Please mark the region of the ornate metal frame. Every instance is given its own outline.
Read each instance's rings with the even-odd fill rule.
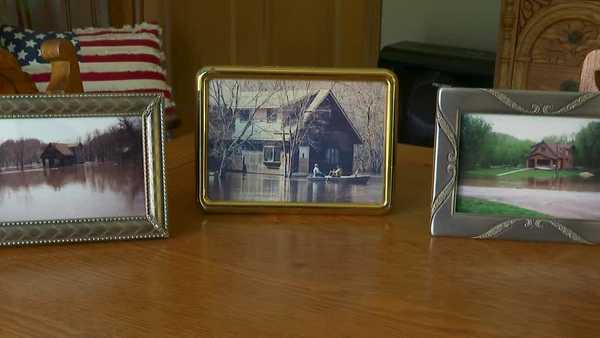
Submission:
[[[103,94],[83,95],[21,95],[0,97],[0,119],[92,117],[106,117],[137,116],[142,119],[142,133],[144,153],[143,165],[145,186],[146,215],[137,217],[108,217],[33,221],[24,219],[16,222],[3,222],[0,214],[0,246],[40,244],[50,244],[118,240],[161,238],[168,238],[168,216],[167,209],[164,140],[164,123],[163,119],[164,105],[162,96],[146,94]]]
[[[480,239],[507,239],[569,242],[591,244],[600,242],[600,221],[584,220],[513,218],[456,213],[455,208],[458,186],[458,168],[460,133],[460,117],[465,113],[518,114],[535,116],[546,115],[556,115],[586,117],[600,117],[600,93],[579,93],[520,91],[502,91],[483,89],[444,88],[439,91],[438,96],[435,139],[433,197],[431,219],[431,234],[435,236],[465,236]]]

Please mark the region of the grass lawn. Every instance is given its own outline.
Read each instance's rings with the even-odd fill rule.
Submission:
[[[477,198],[463,197],[458,197],[456,211],[460,213],[468,213],[484,215],[509,216],[518,217],[549,217],[549,216],[539,212],[502,203],[489,201]]]
[[[496,175],[515,170],[522,169],[522,168],[495,168],[491,169],[479,169],[469,170],[464,173],[464,178],[496,178],[505,180],[529,178],[543,178],[551,179],[556,177],[554,171],[540,170],[533,169],[524,171],[520,171],[515,173],[498,177],[499,176]],[[584,171],[576,170],[558,170],[558,177],[576,177]]]

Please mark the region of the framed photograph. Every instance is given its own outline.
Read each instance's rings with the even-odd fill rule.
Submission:
[[[197,199],[204,210],[219,212],[266,212],[279,211],[308,212],[326,209],[330,212],[382,213],[390,208],[393,174],[394,140],[394,120],[397,86],[395,76],[390,71],[375,69],[256,68],[238,67],[216,67],[202,70],[197,77],[199,96],[197,140],[199,147],[197,166]]]
[[[163,238],[168,236],[165,173],[164,164],[163,97],[150,95],[60,95],[0,96],[0,245],[46,244],[129,239]]]
[[[436,124],[435,163],[432,210],[431,233],[436,236],[464,236],[481,239],[507,239],[569,242],[591,244],[600,242],[600,115],[600,96],[596,93],[563,93],[446,88],[439,91]]]

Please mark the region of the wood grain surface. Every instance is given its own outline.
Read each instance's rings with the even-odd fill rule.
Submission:
[[[600,247],[576,245],[440,238],[430,238],[428,224],[431,181],[431,149],[399,145],[398,186],[394,210],[387,216],[219,215],[203,215],[194,203],[193,136],[186,135],[171,142],[168,149],[171,239],[162,240],[0,249],[0,337],[597,337],[600,330]]]
[[[205,1],[189,0],[167,1],[160,0],[167,5],[159,22],[164,22],[166,28],[165,35],[175,101],[182,121],[180,129],[193,131],[196,93],[195,75],[202,67],[225,65],[266,66],[356,67],[376,67],[380,47],[381,1],[365,0],[344,1],[340,0],[247,0]],[[147,8],[158,0],[145,0]]]

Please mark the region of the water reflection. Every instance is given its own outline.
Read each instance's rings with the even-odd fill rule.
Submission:
[[[22,172],[0,173],[0,221],[35,220],[44,220],[70,218],[84,218],[117,216],[140,216],[145,214],[144,183],[143,170],[138,166],[118,166],[112,163],[99,165],[82,165],[52,169],[40,169]]]
[[[281,176],[248,174],[244,175],[237,173],[229,173],[221,180],[213,176],[209,177],[208,197],[213,200],[242,201],[272,201],[330,203],[364,203],[373,204],[383,202],[383,181],[381,177],[372,177],[367,184],[330,183],[320,182],[310,182],[305,178],[295,178],[287,179]]]
[[[561,191],[596,192],[600,192],[600,178],[596,176],[589,178],[584,178],[577,176],[572,177],[540,178],[531,177],[520,179],[485,178],[463,178],[461,181],[461,185],[469,186],[492,187],[498,187],[511,188],[552,190]]]

